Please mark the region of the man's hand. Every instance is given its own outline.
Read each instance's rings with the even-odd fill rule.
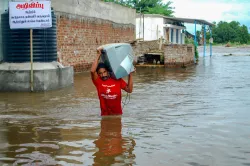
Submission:
[[[96,71],[98,64],[98,62],[102,54],[101,52],[103,49],[104,48],[100,47],[98,48],[97,49],[97,56],[94,61],[91,68],[91,76],[92,80],[96,80],[98,77],[98,75]]]
[[[130,75],[134,73],[136,73],[136,68],[134,66],[134,71],[130,72],[129,76]]]
[[[98,47],[97,50],[97,54],[99,57],[102,53],[103,47]]]
[[[134,67],[134,71],[131,73],[136,73],[136,67]]]

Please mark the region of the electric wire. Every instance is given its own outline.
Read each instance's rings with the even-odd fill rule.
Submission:
[[[125,106],[129,104],[130,102],[131,97],[129,93],[127,92],[125,100],[126,101],[122,101],[123,105],[122,110],[126,107]],[[132,72],[133,64],[133,59],[132,62],[130,70],[130,74]],[[128,100],[128,101],[127,102],[127,100]]]

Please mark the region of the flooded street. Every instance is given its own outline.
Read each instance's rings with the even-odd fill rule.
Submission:
[[[239,49],[225,48],[219,51],[215,49],[213,58],[208,57],[203,58],[201,49],[199,66],[183,69],[145,68],[137,68],[137,72],[134,76],[134,91],[128,98],[124,92],[123,102],[126,102],[123,109],[124,114],[122,117],[100,118],[99,102],[95,88],[91,81],[89,73],[76,74],[74,87],[43,93],[0,93],[0,165],[23,165],[27,166],[32,165],[133,165],[143,166],[145,165],[174,166],[250,166],[250,55],[250,49]],[[222,56],[231,53],[238,56]]]

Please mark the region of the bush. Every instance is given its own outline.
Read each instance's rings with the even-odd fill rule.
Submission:
[[[185,44],[193,44],[194,45],[195,53],[195,58],[197,62],[199,60],[199,56],[198,49],[197,45],[195,45],[194,40],[191,38],[185,38]]]
[[[194,44],[194,40],[191,38],[187,38],[186,36],[185,40],[185,44]]]
[[[199,56],[198,49],[196,45],[194,45],[195,51],[195,56],[197,62],[199,60]]]

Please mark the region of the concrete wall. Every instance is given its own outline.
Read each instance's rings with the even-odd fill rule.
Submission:
[[[4,13],[4,12],[8,7],[8,0],[0,0],[0,15]],[[1,62],[3,58],[2,47],[2,39],[1,24],[1,16],[0,18],[0,62]]]
[[[110,21],[121,24],[131,24],[135,25],[135,21],[136,13],[134,9],[123,7],[123,6],[112,3],[106,3],[99,0],[52,0],[52,6],[54,10],[58,12],[67,13],[80,16],[90,17],[97,18]]]
[[[143,20],[142,15],[137,15],[136,22],[136,39],[142,39],[143,37]]]
[[[169,38],[168,42],[171,42],[171,28],[168,29],[169,33]]]
[[[44,70],[34,70],[34,91],[44,91],[53,90],[70,86],[73,84],[73,68],[71,67],[67,67],[65,68],[50,69]],[[8,92],[12,91],[25,92],[30,91],[30,71],[28,70],[0,70],[0,84],[1,82],[0,91],[3,92]]]
[[[149,17],[145,16],[144,19],[144,41],[158,40],[161,36],[164,37],[163,24],[163,18],[159,17]],[[140,38],[143,38],[143,18],[140,19],[140,18],[137,17],[136,20],[136,38],[139,38],[139,34],[140,34]],[[141,24],[140,25],[140,21],[141,19]],[[158,33],[157,31],[158,29]]]
[[[176,29],[173,29],[173,39],[172,43],[175,44],[176,44]]]
[[[164,45],[164,52],[165,60],[164,58],[165,67],[172,68],[177,67],[181,67],[191,65],[195,64],[194,63],[194,46],[192,45],[180,45],[174,44],[176,45]]]
[[[182,30],[178,30],[178,44],[182,44],[181,31]]]

